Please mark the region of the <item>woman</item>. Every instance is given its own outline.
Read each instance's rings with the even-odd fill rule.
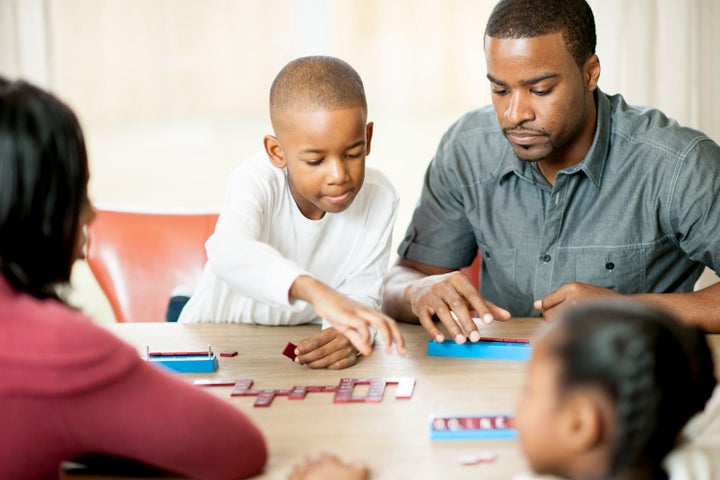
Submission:
[[[220,479],[241,478],[260,473],[268,457],[262,433],[237,408],[141,360],[134,348],[124,343],[63,302],[57,294],[58,287],[67,286],[74,261],[81,257],[85,240],[83,229],[95,215],[87,195],[88,163],[82,132],[73,111],[52,95],[24,82],[9,82],[0,78],[0,373],[0,478],[44,479],[58,477],[61,462],[88,456],[103,456],[127,459],[187,477]]]

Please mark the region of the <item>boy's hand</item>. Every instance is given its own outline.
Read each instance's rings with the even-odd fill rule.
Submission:
[[[335,328],[331,327],[326,329],[303,340],[299,343],[296,349],[297,356],[295,362],[313,368],[342,369],[350,367],[356,363],[357,353],[356,349],[345,336],[338,332]]]
[[[384,341],[387,352],[391,350],[393,342],[400,354],[405,354],[405,342],[395,321],[389,317],[336,291],[323,283],[309,276],[301,275],[293,283],[290,290],[290,297],[305,300],[313,305],[318,316],[324,319],[334,326],[338,331],[347,337],[350,341],[362,354],[367,356],[372,353],[371,336],[369,326],[373,326],[380,334]]]
[[[348,463],[343,462],[333,454],[323,453],[319,458],[315,459],[306,458],[302,463],[295,465],[289,477],[289,480],[367,480],[369,476],[368,468],[356,462]]]

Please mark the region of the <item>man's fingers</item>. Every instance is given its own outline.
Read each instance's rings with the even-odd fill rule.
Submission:
[[[547,320],[551,319],[555,315],[567,306],[576,302],[572,296],[567,296],[561,286],[561,288],[547,295],[541,299],[534,302],[533,307],[540,311],[543,317]]]
[[[440,304],[434,308],[436,317],[443,325],[448,333],[449,336],[458,343],[463,343],[467,338],[460,328],[456,320],[449,307],[444,303]]]
[[[565,294],[557,290],[552,292],[545,296],[541,299],[534,302],[534,307],[540,311],[544,312],[551,309],[556,307],[566,300]]]
[[[437,318],[444,326],[450,336],[458,343],[464,343],[467,338],[466,332],[476,328],[470,318],[465,299],[461,294],[456,283],[468,282],[468,278],[461,274],[454,276],[448,276],[446,280],[435,285],[433,292],[435,296],[430,304]],[[465,323],[464,325],[455,310],[465,317]]]
[[[427,331],[430,336],[438,342],[444,342],[444,335],[440,329],[438,329],[433,320],[431,312],[426,311],[418,317],[421,325]]]
[[[475,311],[479,318],[486,324],[492,323],[497,314],[502,314],[502,309],[493,309],[491,304],[484,299],[475,288],[466,276],[462,274],[458,274],[450,277],[455,295],[449,297],[447,301],[456,315],[458,322],[472,342],[480,339],[480,334],[470,312],[471,309]]]
[[[440,321],[450,336],[458,343],[464,343],[469,337],[471,341],[479,341],[480,335],[471,313],[472,308],[482,315],[486,313],[485,323],[491,323],[495,314],[503,315],[503,309],[495,309],[491,311],[470,281],[464,274],[457,272],[438,276],[436,280],[430,287],[429,283],[416,289],[409,290],[413,312],[417,315],[424,328],[438,341],[442,341],[444,337],[432,321],[433,314]]]
[[[479,340],[480,336],[471,314],[464,299],[455,298],[450,306],[452,318],[461,329],[462,341],[457,343],[463,343],[468,337],[471,341],[475,342]]]
[[[493,317],[493,320],[500,321],[505,321],[510,320],[511,316],[510,312],[500,307],[489,301],[485,301]]]

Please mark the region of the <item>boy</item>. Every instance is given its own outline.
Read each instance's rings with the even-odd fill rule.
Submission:
[[[367,107],[363,84],[357,72],[341,59],[315,56],[296,59],[284,67],[273,82],[270,93],[270,116],[275,135],[264,137],[265,152],[249,159],[230,176],[225,204],[214,233],[207,242],[208,262],[195,292],[181,313],[179,322],[237,322],[270,325],[295,325],[322,320],[324,330],[298,343],[295,361],[313,368],[341,369],[354,365],[358,352],[366,355],[371,353],[370,325],[380,331],[388,349],[394,340],[399,352],[404,352],[404,341],[395,322],[378,311],[382,281],[387,267],[398,196],[390,182],[378,171],[365,168],[365,158],[369,153],[374,124],[367,122]]]

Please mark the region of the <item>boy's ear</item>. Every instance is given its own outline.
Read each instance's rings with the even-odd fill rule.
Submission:
[[[275,136],[270,135],[266,135],[263,140],[265,150],[272,164],[277,168],[281,169],[285,167],[287,163],[285,159],[283,150],[278,140]]]
[[[372,122],[368,122],[366,126],[366,149],[365,156],[369,156],[371,149],[371,143],[373,131],[374,123]]]

